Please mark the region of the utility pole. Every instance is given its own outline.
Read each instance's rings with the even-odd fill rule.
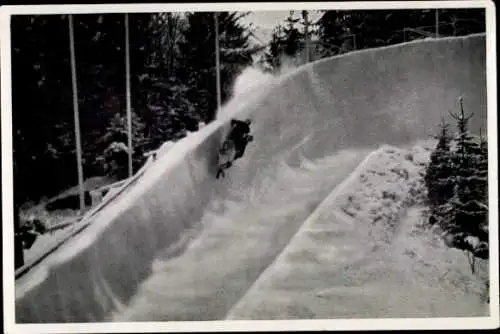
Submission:
[[[81,145],[80,124],[79,120],[78,99],[77,85],[76,72],[75,53],[74,38],[73,19],[73,15],[69,14],[69,29],[70,47],[71,69],[72,79],[73,101],[75,131],[77,163],[78,173],[79,193],[80,210],[82,214],[85,208],[84,195],[83,175],[82,162],[82,150]]]
[[[309,30],[308,11],[303,9],[302,14],[304,22],[304,28],[305,42],[306,62],[307,63],[311,62],[310,61],[310,47],[309,34]]]
[[[436,38],[440,37],[439,36],[439,9],[436,8],[435,11],[435,30]]]
[[[128,142],[128,165],[129,177],[132,177],[133,173],[132,154],[132,125],[131,104],[130,81],[130,57],[129,34],[129,18],[128,13],[125,13],[125,44],[126,80],[126,98],[127,120]]]
[[[217,107],[219,111],[221,107],[221,88],[220,67],[220,61],[219,40],[219,32],[218,13],[216,12],[214,13],[215,31],[215,54],[216,60],[215,58],[216,64],[216,87],[217,103]]]

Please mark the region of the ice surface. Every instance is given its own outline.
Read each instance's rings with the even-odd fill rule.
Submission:
[[[369,151],[383,144],[404,145],[435,133],[440,118],[458,106],[457,96],[464,96],[464,108],[486,116],[485,35],[425,41],[373,50],[362,51],[313,63],[238,96],[219,112],[219,119],[175,144],[153,164],[129,192],[98,214],[92,225],[52,255],[37,268],[16,282],[16,318],[18,322],[79,322],[113,320],[196,320],[223,319],[288,243],[298,229],[330,192],[350,174]],[[230,117],[251,118],[254,138],[243,157],[229,170],[225,179],[216,180],[217,152]],[[318,266],[312,256],[306,268],[315,270],[302,285],[311,285],[334,267]],[[341,239],[347,250],[364,244],[363,233]],[[339,233],[350,233],[351,220],[344,214],[336,218]],[[353,314],[355,298],[344,289],[341,296],[346,302],[345,308]],[[288,295],[276,293],[276,302],[291,301],[304,295],[291,291]],[[363,285],[368,296],[376,296],[381,286],[375,283]],[[336,270],[331,279],[348,286],[343,270]],[[369,306],[359,305],[359,316],[380,314]],[[381,258],[365,256],[364,261],[373,261],[375,276]],[[344,255],[331,250],[329,259],[341,262]],[[471,130],[477,131],[482,122],[479,116],[471,122]],[[305,311],[290,311],[305,317],[315,315]],[[365,246],[353,254],[364,255]],[[390,272],[395,283],[399,274]]]
[[[263,170],[259,178],[258,189],[253,186],[233,187],[225,185],[224,181],[232,183],[232,176],[222,182],[208,208],[197,224],[202,231],[191,232],[187,238],[198,235],[186,249],[179,255],[179,245],[174,245],[159,254],[154,263],[155,272],[141,286],[128,308],[117,314],[113,320],[123,321],[212,320],[223,318],[231,305],[235,303],[284,246],[317,204],[327,195],[330,190],[352,170],[367,152],[363,151],[339,152],[328,164],[318,162],[312,163],[315,168],[308,170],[299,165],[294,168],[284,162],[275,168]]]

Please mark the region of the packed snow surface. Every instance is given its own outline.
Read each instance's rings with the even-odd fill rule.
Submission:
[[[170,147],[145,173],[129,191],[96,216],[93,224],[16,283],[16,318],[18,322],[54,322],[188,320],[275,318],[353,317],[485,314],[476,301],[465,302],[469,294],[449,291],[455,284],[438,284],[440,272],[421,264],[413,271],[402,246],[415,246],[412,252],[430,262],[429,254],[421,255],[427,244],[409,243],[402,222],[406,199],[415,185],[406,182],[414,177],[412,168],[385,160],[385,154],[373,159],[381,145],[408,145],[434,134],[441,117],[458,106],[457,99],[463,95],[465,109],[477,112],[469,127],[476,133],[486,113],[485,35],[422,41],[378,49],[361,51],[312,63],[238,95],[219,111],[218,119]],[[255,139],[223,179],[216,180],[217,152],[227,131],[230,117],[252,118],[252,133]],[[361,185],[359,170],[367,161],[384,167],[388,181],[381,175],[366,175],[366,182],[374,182],[372,187]],[[420,292],[431,300],[415,299]],[[447,262],[437,255],[434,264]],[[392,205],[377,210],[385,202]]]
[[[327,158],[314,161],[302,160],[300,164],[293,167],[283,162],[274,169],[263,171],[256,186],[214,197],[200,221],[177,243],[166,249],[158,255],[153,264],[153,274],[144,282],[128,308],[124,309],[112,320],[121,321],[175,321],[201,319],[212,320],[223,318],[232,304],[236,302],[288,242],[291,237],[319,202],[344,178],[353,170],[367,152],[363,151],[344,151]],[[199,233],[196,228],[202,229]],[[195,239],[189,244],[191,238]]]
[[[240,319],[267,320],[271,319],[409,317],[431,317],[484,316],[488,314],[488,306],[485,302],[485,282],[488,276],[487,261],[479,261],[477,274],[472,274],[464,253],[458,250],[447,248],[437,234],[426,228],[422,208],[418,206],[424,190],[421,181],[421,174],[428,159],[428,152],[417,145],[413,150],[402,150],[386,146],[372,154],[352,177],[346,180],[338,191],[333,192],[301,228],[284,250],[228,314],[227,319],[234,320]]]

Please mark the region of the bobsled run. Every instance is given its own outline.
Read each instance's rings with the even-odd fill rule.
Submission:
[[[487,310],[473,306],[467,296],[457,295],[450,286],[436,281],[436,273],[416,274],[389,263],[396,260],[383,252],[393,241],[379,238],[381,232],[377,227],[335,212],[335,204],[362,168],[372,164],[380,147],[408,147],[435,134],[442,117],[448,117],[462,95],[465,110],[474,110],[478,116],[471,120],[470,129],[473,133],[485,126],[486,104],[486,43],[484,34],[453,38],[430,39],[355,52],[310,63],[260,86],[244,96],[237,96],[223,107],[217,120],[179,142],[152,164],[127,192],[98,213],[89,227],[69,240],[28,273],[16,280],[16,322],[23,323],[94,322],[99,321],[160,321],[246,319],[284,319],[457,316],[486,314]],[[229,131],[231,119],[252,119],[251,132],[253,139],[242,156],[218,180],[219,150]],[[316,237],[305,247],[307,236]],[[435,296],[426,301],[418,296]]]

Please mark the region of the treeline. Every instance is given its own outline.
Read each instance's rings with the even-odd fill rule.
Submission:
[[[70,57],[69,24],[67,15],[12,16],[12,72],[15,193],[17,203],[39,200],[43,196],[51,196],[77,183]],[[133,124],[134,169],[143,164],[143,152],[156,148],[166,141],[181,139],[189,131],[197,130],[200,122],[208,123],[214,119],[216,110],[215,21],[213,13],[199,12],[195,13],[129,13],[131,92]],[[119,162],[127,144],[125,50],[125,14],[89,15],[74,15],[74,28],[78,97],[83,153],[83,166],[85,178],[112,174],[122,178],[126,173],[128,164]],[[249,43],[250,32],[240,19],[247,13],[221,12],[218,17],[222,88],[221,93],[223,102],[230,98],[233,81],[240,72],[252,62],[251,56],[256,52]]]
[[[304,61],[305,40],[308,35],[311,41],[310,48],[310,59],[314,60],[339,54],[354,50],[377,47],[411,41],[415,39],[435,35],[436,9],[423,9],[421,10],[328,10],[320,11],[320,18],[314,21],[307,18],[315,11],[291,12],[288,18],[273,30],[272,39],[264,60],[265,67],[270,71],[275,72],[280,70],[284,57],[296,57],[295,61],[299,63]],[[457,36],[485,32],[485,9],[438,9],[439,36]]]
[[[468,130],[468,121],[473,115],[466,116],[463,109],[462,100],[460,100],[460,112],[452,114],[457,123],[457,130],[454,135],[450,132],[448,124],[444,120],[440,126],[437,145],[431,156],[424,179],[427,190],[427,197],[430,210],[429,223],[433,225],[437,224],[445,233],[445,240],[449,246],[464,250],[471,255],[470,262],[472,271],[474,271],[474,261],[476,257],[488,259],[488,155],[487,138],[481,133],[479,137],[471,135]]]

